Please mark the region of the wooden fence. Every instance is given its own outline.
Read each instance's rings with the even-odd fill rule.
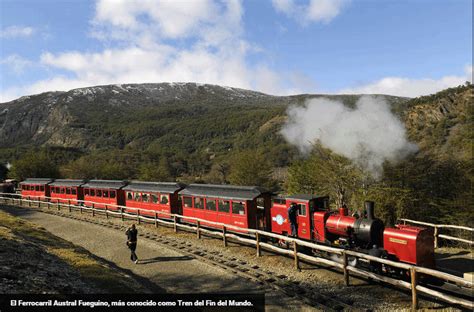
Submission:
[[[442,238],[448,240],[460,242],[468,244],[471,246],[474,245],[474,241],[457,237],[447,235],[439,233],[441,229],[454,229],[466,231],[474,232],[474,228],[463,226],[454,225],[436,224],[407,219],[400,219],[404,224],[408,223],[415,224],[432,227],[434,228],[434,246],[435,250],[439,246],[438,242],[439,238]],[[472,239],[472,233],[471,236]]]
[[[74,205],[70,203],[61,203],[55,199],[45,198],[47,201],[32,200],[31,198],[13,197],[9,194],[0,193],[0,200],[7,204],[40,208],[45,206],[49,209],[66,209],[70,212],[74,209],[82,213],[85,211],[90,212],[94,217],[97,213],[107,216],[116,216],[124,220],[125,218],[135,220],[139,223],[143,221],[154,223],[157,228],[161,224],[173,227],[176,233],[180,228],[195,232],[199,239],[203,233],[212,236],[222,238],[224,246],[227,246],[228,239],[256,247],[256,255],[260,258],[262,249],[294,258],[294,267],[299,270],[299,261],[303,260],[309,263],[328,266],[339,269],[343,272],[344,284],[350,285],[350,273],[360,276],[410,290],[412,294],[412,307],[415,311],[418,306],[418,293],[422,293],[455,305],[474,310],[474,302],[438,291],[418,284],[418,275],[422,274],[435,277],[462,287],[473,288],[473,282],[451,274],[432,269],[425,268],[375,257],[362,253],[318,244],[269,232],[209,221],[193,217],[186,217],[181,215],[143,209],[85,201],[79,201],[81,205]],[[405,281],[367,271],[350,265],[348,260],[349,256],[366,261],[376,262],[396,268],[406,270],[410,276],[410,282]],[[336,261],[299,252],[297,246],[303,246],[337,256],[342,261]],[[272,238],[286,242],[293,246],[291,250],[278,247],[261,239],[265,237]],[[105,205],[105,208],[94,208],[98,204]],[[177,220],[186,220],[187,224],[182,223]],[[231,229],[235,233],[228,233]]]

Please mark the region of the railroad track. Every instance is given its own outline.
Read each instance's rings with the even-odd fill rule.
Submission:
[[[320,290],[307,285],[301,285],[299,281],[291,280],[285,275],[278,275],[270,271],[264,270],[256,265],[252,265],[245,261],[229,256],[217,251],[212,251],[194,245],[187,240],[159,234],[144,227],[140,232],[139,236],[153,241],[163,246],[211,265],[218,267],[255,283],[265,290],[276,290],[307,305],[327,311],[347,311],[354,310],[353,301],[345,300],[337,300],[327,295],[320,293]],[[109,228],[122,232],[126,229],[126,225],[119,225],[115,223],[110,223],[111,220],[119,221],[116,218],[107,220],[100,215],[100,218],[87,218],[88,215],[81,215],[76,212],[68,213],[40,208],[35,208],[35,210],[48,214],[90,223]]]

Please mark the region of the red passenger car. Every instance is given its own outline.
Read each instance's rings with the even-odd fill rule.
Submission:
[[[301,238],[310,240],[314,239],[312,228],[314,233],[319,229],[314,229],[313,218],[313,214],[317,211],[328,211],[329,207],[329,197],[319,197],[312,195],[301,194],[297,195],[289,196],[285,198],[279,197],[273,197],[271,211],[271,224],[272,232],[279,234],[286,235],[291,234],[291,227],[288,218],[288,209],[292,203],[296,204],[298,208],[297,221],[298,237]],[[324,232],[324,222],[322,225]]]
[[[140,208],[148,210],[151,212],[145,212],[141,211],[140,213],[152,215],[156,212],[163,212],[175,214],[180,213],[180,206],[178,200],[178,192],[184,188],[184,184],[172,182],[151,182],[133,181],[123,188],[125,195],[125,204],[127,207]],[[163,218],[171,218],[165,214],[158,215],[157,216]],[[137,212],[135,210],[131,210],[132,214]]]
[[[253,186],[242,186],[191,184],[179,192],[181,197],[182,211],[182,216],[194,217],[211,221],[224,223],[244,228],[270,230],[269,218],[270,194],[269,192],[261,188]],[[204,223],[205,226],[213,227],[213,225]],[[186,223],[195,221],[185,219]]]
[[[30,178],[20,183],[21,193],[22,197],[27,198],[44,200],[50,196],[50,192],[49,185],[53,180],[48,178]]]
[[[49,184],[51,200],[51,202],[69,203],[74,205],[78,205],[78,200],[84,200],[84,195],[82,186],[86,181],[82,180],[56,179],[55,181]]]
[[[106,208],[106,204],[110,210],[115,210],[117,209],[116,205],[125,205],[125,199],[124,192],[122,188],[128,183],[124,181],[112,180],[90,180],[82,186],[84,190],[84,204],[87,206],[92,206],[92,202],[94,202],[94,207],[99,208]]]

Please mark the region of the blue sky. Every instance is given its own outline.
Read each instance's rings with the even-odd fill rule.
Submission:
[[[308,0],[304,1],[274,0],[223,1],[219,0],[143,0],[100,0],[96,1],[64,0],[48,1],[0,0],[1,15],[0,52],[0,93],[2,103],[20,96],[54,90],[63,90],[100,84],[183,81],[218,84],[251,89],[273,94],[318,93],[381,93],[408,96],[428,94],[472,80],[472,2],[468,0],[378,0]]]

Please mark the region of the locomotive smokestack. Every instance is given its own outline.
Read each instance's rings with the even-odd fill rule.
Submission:
[[[365,201],[365,209],[367,213],[367,218],[368,220],[372,220],[375,219],[374,212],[374,202],[372,201]]]

